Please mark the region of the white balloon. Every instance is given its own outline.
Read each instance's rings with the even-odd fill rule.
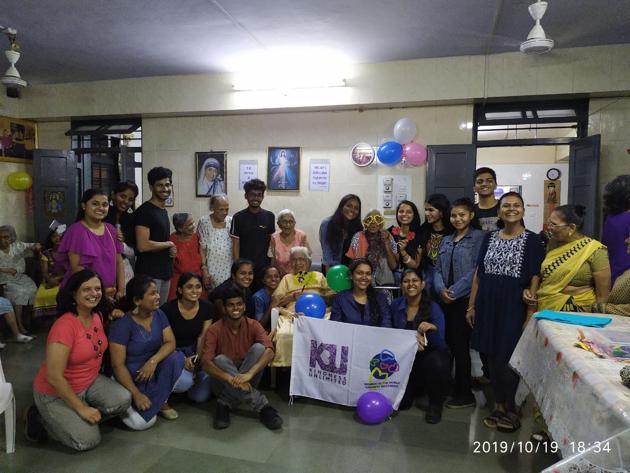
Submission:
[[[394,136],[397,141],[402,144],[406,144],[411,142],[415,137],[417,133],[417,127],[415,123],[412,119],[406,117],[398,120],[394,127]]]

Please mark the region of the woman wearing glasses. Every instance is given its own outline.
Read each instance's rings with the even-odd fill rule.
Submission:
[[[371,264],[373,268],[373,273],[372,278],[374,286],[392,285],[395,283],[392,271],[398,266],[398,252],[396,242],[390,233],[383,229],[384,222],[384,218],[378,210],[372,209],[367,214],[363,220],[364,231],[356,232],[352,239],[348,250],[346,256],[353,260],[360,258],[366,258]]]
[[[105,418],[123,414],[130,407],[131,395],[124,387],[99,373],[108,343],[103,327],[102,314],[107,313],[101,278],[93,270],[84,269],[72,275],[58,295],[57,299],[60,316],[52,326],[47,338],[46,357],[33,383],[35,404],[27,410],[25,435],[31,441],[43,441],[48,434],[70,448],[81,451],[94,448],[101,440],[98,424]]]
[[[585,208],[581,206],[563,205],[556,208],[549,217],[548,225],[550,236],[549,250],[541,267],[541,283],[535,297],[530,291],[524,291],[524,301],[533,306],[537,305],[537,311],[548,309],[556,311],[588,312],[593,304],[606,302],[610,291],[611,275],[607,248],[601,243],[584,235],[581,230],[584,222]]]

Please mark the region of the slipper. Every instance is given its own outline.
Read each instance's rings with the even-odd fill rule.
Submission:
[[[519,417],[515,413],[511,412],[506,412],[497,422],[497,431],[505,433],[511,433],[515,432],[520,429],[521,425]]]
[[[483,422],[484,426],[490,429],[495,429],[497,428],[497,424],[499,421],[505,414],[504,412],[497,409],[491,413],[491,415],[483,419]]]
[[[544,430],[542,430],[532,434],[530,437],[531,442],[545,443],[549,443],[551,440],[548,433]]]
[[[178,418],[179,417],[178,413],[175,409],[171,408],[167,408],[169,409],[160,409],[158,413],[160,416],[167,420],[174,420]]]

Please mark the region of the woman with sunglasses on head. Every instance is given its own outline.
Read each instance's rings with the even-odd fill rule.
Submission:
[[[443,312],[438,303],[432,301],[426,290],[425,284],[419,272],[414,269],[406,269],[402,275],[401,287],[403,295],[391,303],[393,328],[412,330],[417,330],[418,348],[405,393],[400,405],[400,409],[407,409],[411,407],[421,388],[425,388],[429,396],[429,404],[425,418],[426,422],[432,424],[440,423],[443,403],[448,393],[450,372],[450,354],[445,339],[445,325]]]
[[[393,225],[388,228],[388,231],[392,236],[398,247],[400,258],[397,266],[394,271],[396,281],[399,285],[403,270],[409,268],[415,269],[420,267],[422,253],[419,247],[419,241],[421,225],[421,218],[418,210],[416,206],[413,202],[406,200],[402,200],[398,205],[396,209],[396,216],[397,226]]]
[[[319,238],[322,249],[322,263],[324,271],[333,266],[341,264],[346,264],[350,261],[346,256],[352,237],[362,228],[360,219],[361,211],[361,200],[357,195],[351,194],[347,194],[341,200],[337,208],[332,216],[326,218],[321,222],[319,232]]]
[[[520,338],[524,327],[532,313],[522,299],[523,290],[535,292],[539,281],[538,272],[545,252],[539,236],[525,228],[523,218],[526,207],[519,193],[510,192],[502,195],[498,202],[499,230],[488,233],[484,238],[477,262],[477,267],[469,300],[466,318],[473,329],[472,347],[487,357],[489,372],[495,399],[495,410],[483,420],[486,427],[504,432],[515,432],[521,425],[516,411],[515,398],[519,377],[509,366],[508,362]]]
[[[525,291],[523,295],[525,301],[539,311],[549,309],[556,311],[583,312],[589,311],[593,304],[606,302],[610,291],[611,281],[611,273],[607,248],[598,241],[586,236],[582,233],[585,211],[583,206],[562,205],[554,209],[547,222],[550,235],[548,252],[540,268],[541,282],[537,292]]]
[[[352,260],[359,258],[365,258],[369,260],[373,269],[372,281],[375,286],[383,286],[392,285],[395,283],[392,271],[397,267],[399,259],[397,246],[391,234],[387,231],[383,229],[384,222],[384,218],[380,212],[375,209],[371,209],[367,214],[363,220],[364,230],[356,233],[353,237],[346,255]]]
[[[444,238],[441,244],[434,274],[434,288],[440,299],[440,304],[445,314],[446,328],[446,340],[455,361],[455,390],[453,398],[446,403],[446,407],[454,409],[475,406],[475,398],[471,389],[470,327],[466,320],[466,310],[480,247],[484,235],[475,218],[473,202],[467,198],[461,198],[453,201],[450,217],[455,233]]]
[[[102,317],[107,311],[101,279],[94,271],[84,269],[72,275],[59,293],[57,299],[60,316],[53,325],[47,337],[46,358],[33,382],[35,405],[28,408],[26,419],[26,435],[29,440],[40,441],[45,439],[46,433],[70,448],[81,451],[90,449],[99,444],[101,438],[98,423],[106,418],[123,414],[131,404],[131,395],[124,387],[109,378],[99,374],[104,353],[108,346],[108,341],[104,331]]]

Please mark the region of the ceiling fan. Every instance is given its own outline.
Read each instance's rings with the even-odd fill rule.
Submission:
[[[10,65],[2,77],[0,77],[0,82],[6,86],[7,97],[18,98],[19,96],[19,88],[23,88],[28,85],[26,81],[22,79],[15,65],[20,58],[19,45],[16,40],[17,32],[14,28],[6,27],[0,25],[0,29],[7,37],[10,43],[10,48],[5,51],[5,56],[10,64]]]
[[[528,8],[531,18],[535,20],[535,25],[530,31],[526,40],[520,44],[520,52],[527,54],[541,54],[549,52],[554,46],[554,42],[552,39],[548,39],[540,23],[540,21],[547,10],[548,2],[539,0],[529,6]]]

